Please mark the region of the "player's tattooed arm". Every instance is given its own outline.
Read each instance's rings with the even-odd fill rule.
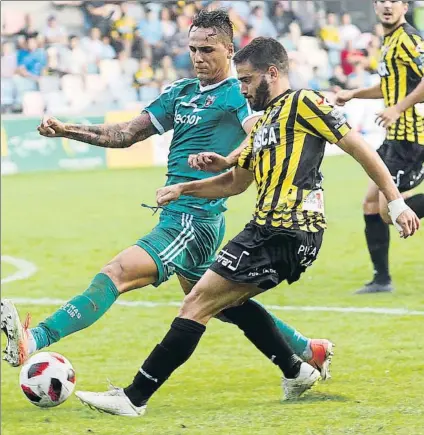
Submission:
[[[112,124],[86,125],[63,123],[54,118],[44,119],[38,129],[41,135],[49,137],[64,137],[102,147],[111,148],[125,148],[129,147],[135,143],[142,141],[157,133],[156,129],[153,125],[147,112],[142,112],[140,115],[128,122]]]

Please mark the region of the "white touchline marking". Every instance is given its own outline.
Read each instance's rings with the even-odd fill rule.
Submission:
[[[1,255],[1,262],[7,263],[12,265],[19,269],[15,273],[11,275],[1,279],[1,284],[2,284],[14,281],[21,280],[28,278],[33,275],[37,271],[37,267],[32,263],[28,261],[21,259],[5,255]]]
[[[383,308],[361,307],[331,307],[309,306],[292,306],[264,305],[271,310],[282,311],[325,312],[347,313],[370,314],[392,315],[403,316],[424,316],[424,311],[412,310],[397,308]],[[181,302],[172,301],[168,302],[133,301],[132,301],[117,300],[116,304],[121,306],[132,307],[154,308],[159,307],[179,307]],[[7,297],[15,302],[13,303],[25,305],[38,305],[43,306],[62,305],[69,301],[59,299],[45,298],[36,299],[30,298],[19,298]]]

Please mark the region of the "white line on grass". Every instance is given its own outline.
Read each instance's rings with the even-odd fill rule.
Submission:
[[[1,258],[1,262],[7,263],[12,265],[17,268],[17,271],[11,275],[1,279],[1,284],[2,284],[14,281],[21,280],[28,278],[33,275],[37,271],[37,267],[32,263],[28,261],[10,256],[2,255]]]
[[[267,305],[267,309],[283,311],[324,312],[351,313],[368,314],[395,315],[400,316],[404,315],[409,316],[424,316],[424,311],[420,311],[397,308],[345,307],[330,307],[308,306],[289,306]],[[182,303],[173,301],[167,302],[133,301],[118,300],[116,304],[123,306],[135,308],[138,307],[148,308],[165,307],[179,307]],[[43,298],[38,299],[26,298],[16,298],[10,297],[15,303],[25,305],[39,305],[43,306],[62,305],[66,303],[67,301],[59,299]]]

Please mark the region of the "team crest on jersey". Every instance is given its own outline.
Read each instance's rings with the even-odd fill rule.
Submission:
[[[212,105],[216,99],[218,97],[214,96],[208,95],[205,102],[204,107],[208,107]]]
[[[282,107],[280,106],[278,107],[274,107],[269,114],[268,117],[272,119],[273,118],[282,110]]]

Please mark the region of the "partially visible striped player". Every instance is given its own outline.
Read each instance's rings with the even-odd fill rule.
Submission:
[[[424,42],[417,30],[406,22],[405,15],[408,9],[408,1],[391,1],[375,0],[374,4],[377,17],[383,26],[385,35],[382,48],[382,55],[378,70],[381,80],[379,84],[371,88],[340,91],[337,96],[336,103],[342,105],[353,98],[366,99],[375,99],[384,98],[386,109],[377,114],[377,123],[387,129],[386,139],[377,151],[388,168],[400,191],[406,199],[406,203],[413,209],[419,218],[424,217],[424,194],[413,194],[409,191],[419,185],[424,180],[424,119],[415,105],[424,101]],[[387,202],[375,183],[370,181],[363,207],[365,222],[365,232],[368,248],[374,268],[374,278],[355,293],[356,294],[390,292],[394,289],[389,271],[389,229],[390,219],[387,213]]]

